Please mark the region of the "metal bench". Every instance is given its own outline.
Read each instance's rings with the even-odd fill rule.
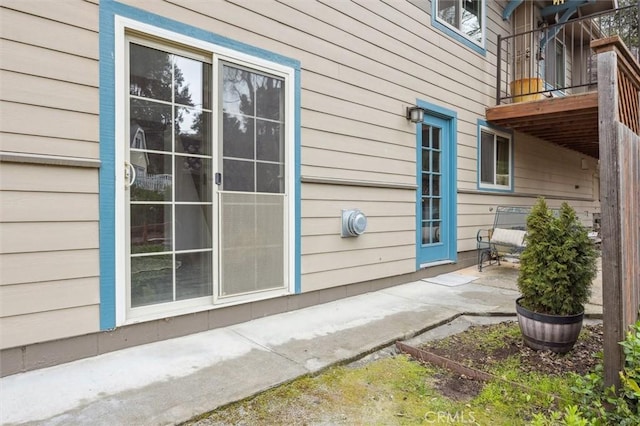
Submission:
[[[513,206],[497,206],[494,218],[494,223],[492,228],[478,230],[477,235],[478,265],[479,271],[482,271],[483,264],[486,258],[488,265],[496,264],[500,265],[500,257],[507,256],[518,258],[525,246],[526,226],[526,220],[531,210],[531,207]]]

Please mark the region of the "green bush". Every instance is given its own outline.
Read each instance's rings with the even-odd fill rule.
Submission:
[[[625,358],[625,363],[623,369],[620,373],[621,385],[617,392],[613,387],[604,388],[604,369],[601,362],[594,371],[584,376],[574,376],[574,384],[571,389],[576,397],[576,401],[565,409],[565,413],[555,412],[546,417],[542,415],[536,415],[532,424],[538,426],[555,425],[559,424],[567,426],[580,425],[589,425],[593,426],[606,425],[635,426],[640,424],[640,321],[637,321],[627,334],[625,341],[621,342]]]
[[[539,198],[527,219],[526,247],[522,253],[518,281],[518,287],[523,297],[520,304],[531,311],[552,315],[573,315],[583,312],[585,303],[589,300],[592,282],[597,272],[596,261],[597,255],[594,245],[588,236],[588,232],[581,224],[574,210],[567,203],[563,203],[559,215],[554,216],[543,198]]]

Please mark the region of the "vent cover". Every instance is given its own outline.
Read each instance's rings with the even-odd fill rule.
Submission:
[[[360,235],[365,232],[367,225],[367,218],[361,210],[357,209],[342,209],[342,224],[341,237],[356,237]]]

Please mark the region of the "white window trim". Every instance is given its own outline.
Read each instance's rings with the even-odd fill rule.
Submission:
[[[295,72],[293,68],[185,35],[116,15],[114,24],[115,97],[115,177],[115,248],[116,252],[115,273],[116,326],[163,318],[212,309],[216,307],[233,305],[249,301],[256,301],[295,293],[295,185],[294,181],[295,171],[295,92],[294,88]],[[257,71],[263,71],[283,78],[285,82],[285,124],[284,128],[286,172],[285,192],[286,202],[285,226],[287,249],[287,255],[285,262],[287,285],[282,288],[232,297],[219,298],[215,295],[219,271],[218,261],[214,259],[214,279],[213,296],[155,305],[139,307],[134,310],[128,308],[129,298],[127,286],[127,232],[125,220],[125,183],[124,179],[125,147],[128,140],[127,127],[127,69],[123,66],[127,61],[126,54],[127,32],[133,31],[153,39],[162,39],[211,53],[211,62],[215,68],[219,59],[246,66]],[[213,90],[213,104],[214,116],[219,115],[218,88]],[[212,152],[214,159],[218,156],[218,143],[213,143]],[[212,134],[218,135],[218,122],[214,118]],[[214,195],[214,209],[217,209],[219,192]],[[215,241],[219,241],[216,228],[212,236]],[[217,255],[214,245],[214,257]],[[214,78],[213,86],[217,84]]]
[[[440,0],[433,0],[434,4],[433,12],[435,20],[440,24],[451,30],[475,45],[483,49],[485,48],[486,36],[486,10],[487,0],[482,0],[481,11],[480,15],[481,17],[481,40],[479,41],[471,37],[460,29],[455,27],[439,17],[438,14],[438,4]],[[465,0],[457,0],[461,3]]]
[[[514,158],[513,153],[513,138],[512,134],[494,129],[486,126],[479,126],[478,137],[479,138],[478,143],[478,188],[483,189],[507,191],[512,191],[513,189]],[[481,178],[482,174],[482,149],[481,145],[482,141],[482,131],[494,135],[494,181],[496,176],[497,166],[495,156],[495,150],[497,146],[496,140],[496,136],[500,136],[503,137],[509,141],[509,185],[490,184],[482,182]]]

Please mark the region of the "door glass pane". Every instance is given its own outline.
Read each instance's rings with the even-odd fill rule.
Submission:
[[[434,242],[433,239],[433,230],[430,221],[423,221],[422,226],[422,244],[430,244]]]
[[[250,159],[254,159],[254,119],[249,117],[225,113],[223,116],[223,156],[230,157]]]
[[[434,243],[438,243],[441,241],[440,236],[440,230],[441,222],[439,221],[435,221],[432,223],[431,230],[431,242]]]
[[[231,66],[223,65],[222,68],[223,79],[222,86],[222,104],[224,113],[241,114],[254,116],[255,80],[252,73],[246,70]]]
[[[171,216],[171,206],[166,204],[164,205],[154,204],[136,205],[134,204],[130,206],[130,250],[132,254],[168,251],[172,251],[171,229],[172,225]]]
[[[130,190],[130,199],[133,201],[171,201],[172,197],[172,175],[171,156],[162,154],[153,154],[142,151],[135,151],[131,150],[129,161],[135,172],[135,178]]]
[[[427,220],[431,218],[431,210],[430,199],[428,198],[422,198],[422,218],[423,220]]]
[[[263,163],[256,163],[257,182],[256,192],[283,193],[284,191],[284,183],[283,168],[281,164]]]
[[[135,307],[152,304],[173,301],[173,262],[172,255],[160,255],[158,256],[143,256],[131,258],[131,306]]]
[[[440,213],[440,209],[441,199],[439,198],[432,198],[431,202],[432,208],[432,214],[431,219],[439,219],[441,218]]]
[[[172,151],[172,116],[171,107],[167,105],[155,102],[138,99],[131,99],[130,104],[130,147],[138,149],[162,151]]]
[[[207,109],[211,109],[211,98],[212,94],[210,85],[211,77],[211,64],[180,56],[174,56],[174,90],[175,102],[179,104],[193,106]]]
[[[250,161],[226,160],[223,161],[223,189],[226,191],[237,191],[252,192],[255,190],[254,181],[254,163]]]
[[[282,147],[281,133],[280,130],[281,126],[279,123],[261,120],[256,120],[256,136],[257,140],[256,153],[256,159],[261,160],[279,162],[283,160],[284,153]]]
[[[183,253],[176,254],[176,299],[179,300],[212,295],[212,251],[203,251],[205,252]]]
[[[172,93],[172,55],[166,52],[132,43],[130,45],[130,59],[129,63],[130,71],[130,87],[129,92],[131,95],[166,101],[171,101]]]
[[[422,147],[425,148],[429,148],[431,145],[431,130],[430,132],[431,127],[423,124],[422,127],[422,136],[421,134],[422,140]]]
[[[176,205],[175,208],[176,233],[175,237],[176,243],[176,250],[189,250],[211,248],[212,246],[211,209],[211,205]]]
[[[282,103],[284,95],[282,80],[268,76],[256,74],[253,74],[254,78],[254,82],[256,89],[256,97],[257,101],[256,108],[256,116],[259,117],[275,120],[281,120],[283,109]]]
[[[441,192],[441,176],[436,174],[432,175],[432,195],[435,196],[440,196]]]
[[[431,152],[432,160],[432,167],[431,171],[435,173],[440,173],[441,168],[440,161],[440,152],[438,151],[433,151]]]
[[[210,133],[211,123],[211,112],[206,112],[192,108],[180,107],[175,107],[175,133],[176,142],[175,151],[183,153],[205,155],[211,155]]]
[[[431,192],[430,187],[430,183],[429,179],[430,175],[426,173],[423,173],[422,178],[422,194],[428,196]]]
[[[432,130],[432,149],[436,150],[440,150],[441,148],[441,129],[437,127],[433,127]]]
[[[210,202],[212,198],[212,191],[211,160],[206,158],[185,156],[181,156],[175,155],[176,185],[175,192],[177,201],[204,202]]]

